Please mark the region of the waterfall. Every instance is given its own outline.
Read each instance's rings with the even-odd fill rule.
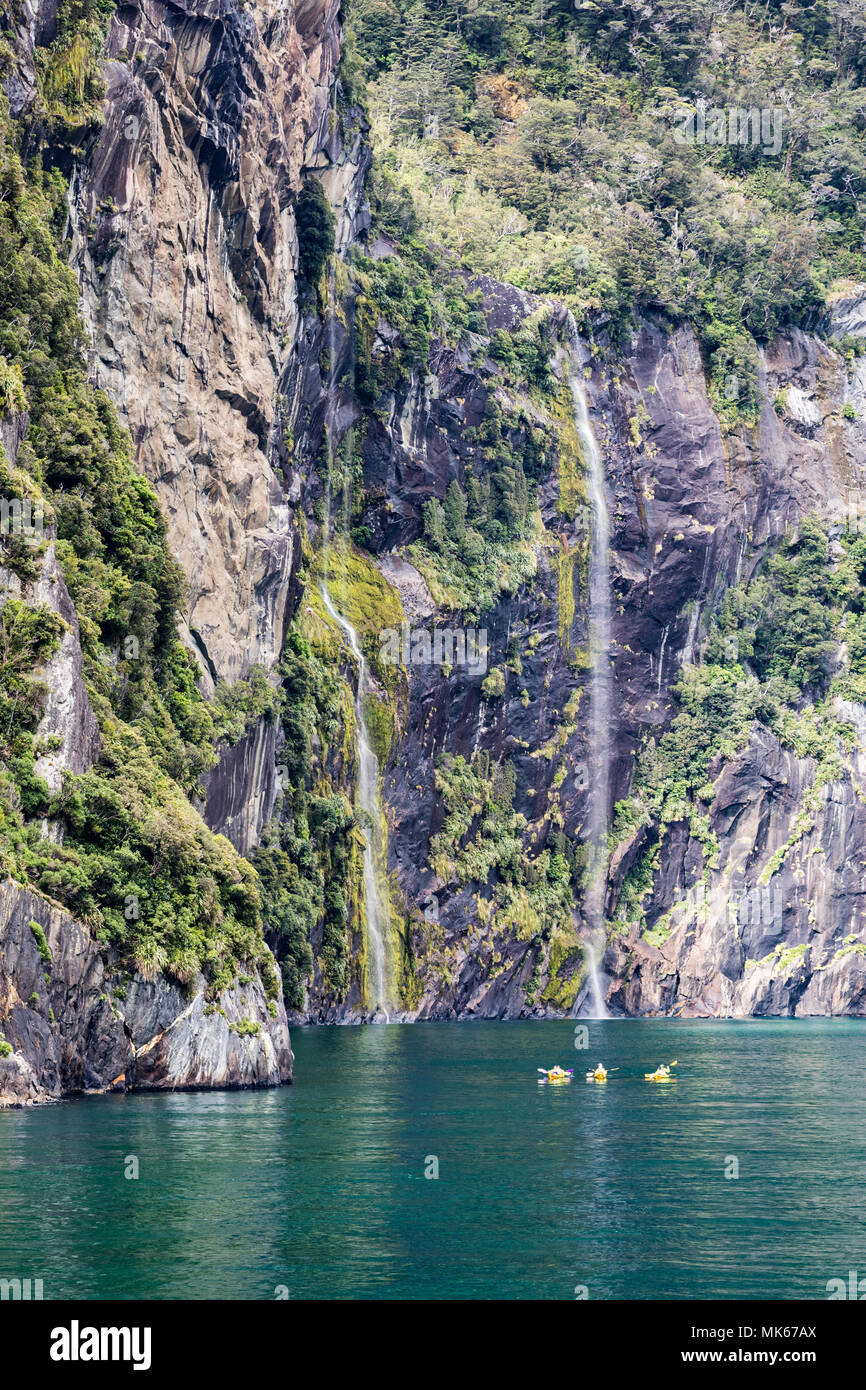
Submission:
[[[388,1022],[387,1004],[389,1000],[387,980],[386,947],[389,913],[382,900],[376,859],[380,853],[384,859],[378,761],[372,746],[364,713],[364,697],[368,687],[367,668],[356,630],[335,608],[327,588],[327,582],[323,579],[320,590],[327,612],[338,624],[346,637],[349,648],[359,664],[355,702],[358,772],[357,799],[369,822],[365,828],[365,845],[363,861],[369,994],[374,1014],[383,1011]]]
[[[329,305],[329,345],[326,506],[324,519],[323,568],[320,592],[327,612],[340,628],[358,665],[355,705],[357,744],[357,805],[365,813],[363,865],[368,1001],[374,1018],[381,1013],[389,1021],[387,1006],[390,1002],[387,946],[390,918],[387,896],[383,899],[378,865],[386,862],[386,849],[379,789],[379,765],[371,740],[364,708],[365,697],[370,688],[367,665],[357,632],[348,619],[337,611],[329,589],[330,519],[337,419],[336,365],[337,360],[335,275],[332,267],[328,279]],[[343,479],[343,519],[346,531],[351,508],[348,493],[348,482]]]
[[[611,619],[609,543],[610,535],[603,462],[591,423],[582,382],[574,370],[570,378],[575,424],[586,466],[590,508],[589,629],[590,658],[589,783],[589,876],[585,902],[585,911],[589,928],[587,947],[590,979],[592,1018],[608,1018],[609,1014],[604,1002],[598,963],[605,944],[604,905],[606,887],[612,679],[610,665]]]
[[[590,939],[585,942],[587,955],[590,984],[590,1017],[594,1019],[605,1019],[611,1017],[604,1002],[603,992],[598,964],[598,955],[595,943]]]

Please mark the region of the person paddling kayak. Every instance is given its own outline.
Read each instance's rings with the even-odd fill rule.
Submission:
[[[571,1080],[573,1073],[572,1069],[564,1070],[558,1064],[549,1069],[539,1067],[538,1070],[541,1074],[539,1078],[539,1082],[565,1082]]]
[[[594,1070],[587,1073],[587,1080],[592,1080],[596,1082],[606,1082],[608,1073],[606,1068],[599,1062]]]
[[[645,1079],[656,1082],[670,1081],[674,1079],[671,1072],[671,1067],[676,1066],[678,1062],[674,1061],[671,1065],[659,1065],[654,1072],[645,1074]]]

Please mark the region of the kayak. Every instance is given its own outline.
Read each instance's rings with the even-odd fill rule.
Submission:
[[[554,1072],[553,1070],[538,1069],[544,1073],[539,1079],[539,1084],[543,1084],[547,1083],[552,1084],[562,1083],[571,1081],[573,1074],[573,1070],[561,1071]]]
[[[651,1082],[661,1083],[674,1081],[676,1078],[672,1073],[672,1069],[678,1065],[677,1061],[673,1061],[670,1065],[663,1070],[659,1069],[651,1073],[645,1073],[645,1079]]]
[[[598,1084],[606,1083],[607,1079],[607,1072],[600,1073],[591,1071],[586,1073],[586,1080],[590,1082],[594,1081]]]

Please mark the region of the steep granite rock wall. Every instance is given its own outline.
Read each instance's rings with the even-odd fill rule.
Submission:
[[[71,187],[74,255],[94,344],[92,375],[108,391],[133,435],[138,462],[156,485],[170,521],[170,541],[189,579],[189,637],[210,678],[238,679],[255,663],[272,666],[283,644],[294,552],[290,512],[277,470],[278,380],[298,330],[295,296],[297,249],[293,208],[303,171],[329,139],[328,95],[338,56],[338,0],[318,0],[290,7],[270,2],[243,9],[219,3],[164,4],[146,2],[118,9],[107,39],[105,120]]]
[[[222,751],[217,768],[202,777],[206,793],[204,818],[210,828],[230,839],[241,854],[247,854],[257,843],[263,827],[271,817],[279,788],[275,768],[276,730],[272,724],[263,719],[236,744]]]
[[[863,403],[864,366],[847,371],[842,354],[822,340],[795,330],[768,344],[762,361],[760,423],[724,433],[710,404],[698,344],[688,327],[671,332],[645,321],[624,358],[600,353],[588,384],[592,416],[604,456],[612,530],[614,708],[612,801],[629,795],[637,750],[647,735],[662,733],[671,718],[670,688],[685,664],[698,660],[712,610],[728,587],[752,576],[768,549],[812,512],[837,529],[862,517],[866,443],[859,411],[842,413],[847,402]],[[696,913],[695,882],[704,872],[704,854],[685,826],[669,828],[646,917],[648,928],[663,916],[671,934],[660,950],[642,939],[639,927],[613,939],[605,958],[611,1007],[627,1012],[762,1013],[865,1012],[859,857],[863,839],[861,750],[851,753],[840,780],[821,790],[822,806],[805,836],[797,830],[815,770],[757,725],[750,744],[731,766],[719,764],[709,823],[722,848]],[[491,665],[505,669],[506,693],[500,702],[483,699],[480,675],[410,667],[408,716],[385,772],[391,863],[404,894],[413,951],[422,984],[416,1015],[438,1017],[469,1013],[503,1018],[537,1010],[549,979],[549,960],[536,944],[484,928],[478,914],[478,885],[438,881],[429,866],[430,844],[445,815],[435,788],[435,762],[442,752],[512,759],[518,772],[515,806],[528,819],[530,844],[558,826],[572,839],[581,835],[586,813],[586,720],[562,718],[570,695],[586,683],[569,665],[561,623],[563,574],[549,545],[539,544],[535,580],[484,615]],[[460,474],[466,454],[461,432],[479,420],[492,381],[457,355],[436,348],[424,390],[416,386],[394,402],[390,425],[378,423],[367,433],[364,459],[367,496],[378,496],[379,545],[403,547],[419,535],[422,504]],[[536,304],[489,282],[484,287],[489,329],[517,324]],[[607,907],[615,914],[625,874],[649,843],[645,829],[615,847]],[[404,559],[383,554],[382,565],[403,595],[407,615],[417,619],[419,581]],[[545,523],[567,552],[579,539],[557,512],[555,478],[539,493]],[[577,570],[572,578],[574,613],[568,638],[576,647],[586,640],[586,611]],[[520,673],[508,670],[509,643],[518,638]],[[794,839],[797,847],[775,874],[770,863]],[[851,706],[845,716],[862,729],[863,710]],[[541,1009],[558,1013],[562,1006],[549,998]]]

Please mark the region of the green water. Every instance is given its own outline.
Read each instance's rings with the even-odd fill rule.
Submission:
[[[622,1020],[590,1024],[590,1051],[575,1051],[572,1023],[456,1024],[296,1030],[296,1084],[278,1091],[99,1097],[0,1115],[0,1277],[43,1278],[45,1298],[270,1298],[284,1285],[292,1298],[572,1298],[578,1284],[593,1298],[826,1297],[826,1280],[866,1266],[864,1027],[858,1020],[715,1023]],[[570,1086],[538,1086],[535,1067],[559,1062],[578,1071]],[[649,1086],[642,1072],[677,1057],[676,1085]],[[598,1059],[620,1069],[603,1088],[586,1084],[582,1073]],[[128,1155],[139,1159],[139,1179],[123,1176]],[[724,1177],[728,1155],[739,1160],[739,1179]],[[424,1177],[430,1155],[438,1158],[439,1179]]]

